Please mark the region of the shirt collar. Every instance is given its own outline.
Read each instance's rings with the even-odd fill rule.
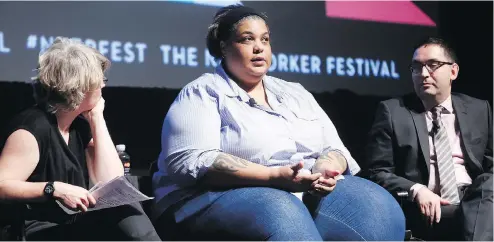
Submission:
[[[444,107],[449,113],[453,113],[453,109],[451,95],[449,95],[447,99],[440,104],[440,106]]]
[[[242,101],[247,102],[250,98],[245,90],[244,90],[238,86],[238,85],[235,81],[230,78],[223,68],[220,62],[216,68],[215,70],[215,74],[225,81],[226,84],[224,92],[225,92],[226,96],[231,97],[239,97]]]

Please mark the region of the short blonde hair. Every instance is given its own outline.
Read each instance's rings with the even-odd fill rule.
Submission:
[[[110,67],[110,61],[95,49],[85,45],[78,41],[62,37],[57,37],[51,46],[39,56],[39,62],[37,70],[37,76],[33,77],[34,97],[37,104],[43,106],[50,112],[54,113],[61,109],[69,111],[75,110],[83,101],[86,93],[100,88],[104,78],[104,72]]]

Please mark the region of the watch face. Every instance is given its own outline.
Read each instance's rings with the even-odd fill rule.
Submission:
[[[49,185],[45,187],[45,193],[47,194],[51,194],[55,191],[54,190],[53,186]]]

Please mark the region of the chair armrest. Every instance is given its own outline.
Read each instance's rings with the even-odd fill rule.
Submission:
[[[409,193],[406,191],[398,191],[397,193],[396,191],[396,195],[398,202],[399,200],[400,208],[401,206],[403,210],[403,205],[404,201],[407,201],[409,197]]]
[[[405,199],[408,198],[409,195],[407,191],[399,191],[396,193],[397,197],[404,199],[403,198]]]

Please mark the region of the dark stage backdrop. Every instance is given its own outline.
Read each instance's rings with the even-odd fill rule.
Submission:
[[[242,2],[268,14],[272,35],[273,52],[276,63],[270,74],[291,81],[299,82],[312,92],[319,103],[334,122],[343,141],[362,166],[364,158],[363,153],[366,136],[373,121],[375,108],[379,101],[412,91],[410,76],[407,68],[415,41],[436,33],[447,38],[457,51],[460,61],[460,78],[454,83],[453,90],[492,101],[492,2],[401,2],[408,4],[387,6],[388,11],[383,13],[375,9],[372,3],[364,7],[378,12],[379,16],[364,12],[355,13],[355,8],[330,2]],[[111,81],[103,93],[106,100],[105,117],[115,144],[125,143],[136,168],[144,168],[159,155],[161,127],[165,115],[181,87],[203,73],[212,70],[214,63],[206,58],[204,36],[217,6],[187,2],[157,2],[0,2],[0,81],[0,121],[1,129],[15,113],[33,104],[32,93],[28,81],[36,64],[38,52],[48,46],[53,37],[59,35],[79,38],[86,43],[95,46],[114,62],[108,75]],[[404,7],[412,12],[397,17],[385,13]]]
[[[421,37],[437,33],[437,3],[422,3],[420,7],[414,2],[355,2],[309,1],[297,2],[253,1],[249,2],[231,1],[214,2],[206,1],[156,1],[134,2],[83,2],[0,2],[0,52],[0,80],[11,80],[22,81],[29,80],[36,63],[38,53],[48,47],[57,35],[76,38],[106,54],[114,64],[109,73],[110,86],[180,88],[203,73],[212,71],[216,63],[206,50],[205,39],[207,29],[220,5],[227,5],[233,2],[252,7],[267,14],[270,27],[273,52],[270,74],[291,81],[299,82],[311,91],[317,92],[347,89],[359,94],[387,95],[402,94],[411,90],[407,67],[409,63],[411,47]]]

